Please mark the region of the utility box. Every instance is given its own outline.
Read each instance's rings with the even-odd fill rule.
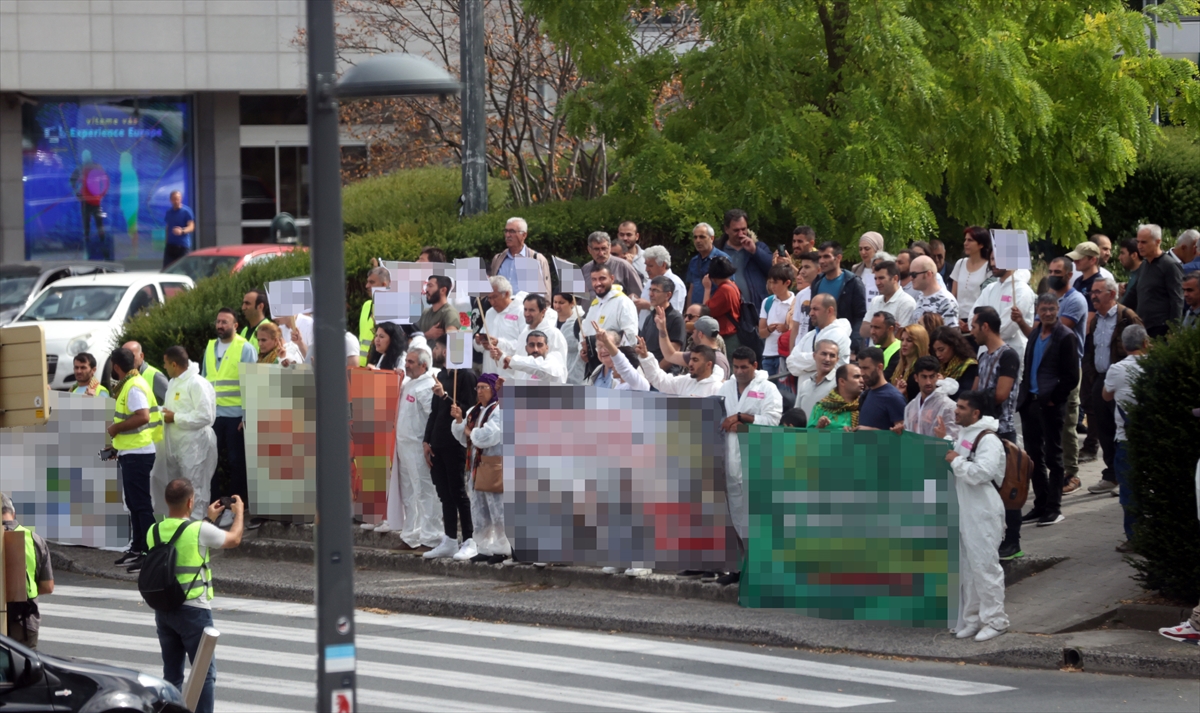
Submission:
[[[41,425],[48,421],[48,399],[47,362],[44,333],[40,324],[0,328],[0,428]]]

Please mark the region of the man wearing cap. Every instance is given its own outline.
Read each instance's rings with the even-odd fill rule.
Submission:
[[[1088,303],[1089,313],[1094,314],[1095,308],[1091,298],[1091,289],[1098,279],[1102,280],[1113,278],[1111,272],[1100,266],[1101,251],[1099,246],[1095,243],[1090,241],[1084,241],[1077,246],[1065,256],[1074,263],[1076,275],[1072,287],[1081,293]]]
[[[705,315],[694,320],[691,335],[691,341],[686,351],[677,350],[671,341],[660,337],[659,345],[663,352],[663,358],[660,362],[664,369],[671,365],[681,367],[685,370],[690,361],[691,350],[699,346],[705,346],[714,350],[716,354],[716,365],[720,367],[727,377],[731,372],[729,361],[718,341],[719,337],[719,326],[715,318]],[[691,305],[688,310],[695,309],[699,306]]]

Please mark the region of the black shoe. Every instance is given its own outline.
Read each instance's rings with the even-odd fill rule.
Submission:
[[[265,518],[259,517],[249,519],[251,520],[243,526],[245,530],[256,530],[269,521]]]
[[[1061,513],[1050,513],[1040,517],[1037,522],[1037,527],[1046,527],[1054,525],[1066,519]]]
[[[114,566],[120,567],[127,566],[131,564],[140,557],[140,554],[132,551],[126,551],[114,562]]]
[[[1088,429],[1085,423],[1082,420],[1077,423],[1076,430],[1077,433],[1086,435],[1088,433]]]
[[[719,576],[719,573],[714,571],[704,571],[700,578],[703,582],[712,582],[717,580]]]
[[[1043,513],[1035,508],[1030,510],[1029,512],[1022,517],[1021,522],[1026,523],[1035,522],[1041,519]]]
[[[495,554],[487,558],[486,562],[491,565],[503,563],[508,557],[504,555],[500,554]]]
[[[1017,559],[1023,556],[1023,552],[1018,543],[1002,543],[999,549],[999,559],[1004,561]]]
[[[740,582],[740,572],[731,572],[720,576],[716,579],[716,583],[723,586],[732,584],[736,584]]]
[[[139,554],[130,564],[126,569],[127,573],[133,574],[140,573],[145,557]]]
[[[490,559],[491,555],[483,554],[478,554],[470,559],[471,562],[486,562]]]
[[[677,578],[692,579],[697,579],[702,577],[705,573],[701,570],[686,569],[677,573]]]

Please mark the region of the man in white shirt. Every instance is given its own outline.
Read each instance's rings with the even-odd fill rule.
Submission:
[[[567,376],[565,362],[560,354],[549,349],[547,341],[547,335],[539,330],[534,330],[527,334],[525,349],[526,355],[503,356],[504,367],[514,372],[518,382],[541,384],[565,384]]]
[[[1136,520],[1133,494],[1130,484],[1131,467],[1127,444],[1127,409],[1136,402],[1132,387],[1142,371],[1140,361],[1149,350],[1149,338],[1144,327],[1138,324],[1131,324],[1121,332],[1121,342],[1127,354],[1125,358],[1110,366],[1105,375],[1102,397],[1105,402],[1113,403],[1116,410],[1115,419],[1115,446],[1114,468],[1119,487],[1119,500],[1124,512],[1124,528],[1126,541],[1116,547],[1118,552],[1133,553],[1133,530]]]
[[[813,356],[816,342],[826,340],[835,342],[839,349],[838,366],[849,363],[851,328],[849,321],[844,318],[837,318],[837,300],[827,294],[819,294],[811,300],[810,319],[814,327],[798,342],[786,360],[787,370],[801,382],[815,374],[817,369]]]
[[[585,371],[590,374],[598,363],[595,356],[594,331],[593,322],[606,331],[619,332],[623,335],[622,344],[631,345],[636,343],[638,334],[638,324],[637,311],[632,299],[626,295],[620,285],[614,284],[613,276],[607,267],[602,266],[596,268],[591,275],[592,290],[597,296],[592,301],[581,327],[581,336],[588,339],[581,342],[581,352],[585,349],[584,357],[588,364]]]
[[[813,407],[830,393],[836,386],[836,372],[839,365],[839,345],[831,340],[819,340],[815,346],[814,359],[817,369],[811,376],[798,383],[795,407],[802,409],[806,417],[811,413]]]
[[[497,346],[503,355],[524,354],[528,335],[534,331],[540,331],[544,334],[549,350],[559,355],[565,365],[567,358],[567,345],[565,339],[557,326],[557,314],[548,309],[549,303],[541,294],[525,295],[522,303],[525,326],[521,332],[515,339],[497,338]]]
[[[1027,323],[1031,325],[1036,317],[1035,305],[1036,296],[1028,284],[1030,273],[1026,270],[1001,270],[996,267],[994,256],[990,259],[991,271],[996,280],[984,287],[975,303],[975,307],[987,306],[996,310],[1001,320],[1000,336],[1004,343],[1015,350],[1019,355],[1024,355],[1027,342],[1027,338],[1018,324],[1012,320],[1013,308],[1017,309]],[[973,313],[969,322],[973,329],[975,322],[975,317]]]
[[[693,346],[686,375],[669,375],[660,368],[655,357],[646,348],[644,341],[640,340],[636,349],[646,379],[654,388],[663,393],[684,396],[709,396],[716,395],[720,389],[725,376],[722,369],[715,363],[715,353],[711,348],[703,346]]]
[[[893,315],[898,325],[911,325],[911,316],[915,306],[915,300],[900,288],[899,268],[894,261],[883,261],[874,267],[874,282],[880,293],[871,300],[859,334],[865,338],[870,336],[870,321],[877,312],[884,311]]]
[[[511,283],[504,277],[498,275],[489,278],[493,291],[488,297],[490,305],[484,319],[486,327],[475,339],[475,350],[483,354],[483,373],[493,373],[512,380],[513,372],[504,370],[502,366],[490,353],[493,346],[498,345],[500,338],[515,342],[525,325],[523,318],[523,303],[524,293],[513,294]]]

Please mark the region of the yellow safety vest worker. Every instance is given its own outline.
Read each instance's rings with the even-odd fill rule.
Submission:
[[[889,347],[883,350],[885,359],[884,366],[886,368],[891,365],[891,363],[894,357],[900,350],[901,344],[899,339],[895,339]]]
[[[210,561],[207,548],[202,555],[198,536],[203,523],[197,523],[186,528],[174,545],[177,552],[175,571],[177,579],[185,591],[187,600],[199,598],[204,593],[210,601],[214,595],[211,579]],[[147,534],[147,547],[151,549],[160,543],[167,542],[173,537],[177,529],[187,523],[195,521],[178,518],[167,517],[150,528]]]
[[[205,356],[205,378],[214,386],[217,406],[242,407],[238,369],[242,352],[247,340],[235,334],[218,366],[216,355],[216,340],[210,340],[207,345]]]
[[[24,538],[25,546],[26,579],[27,597],[30,601],[34,599],[38,596],[38,589],[36,579],[36,571],[37,567],[36,556],[36,549],[34,541],[33,531],[18,524],[13,531],[18,532],[27,533]]]
[[[99,395],[110,396],[108,389],[102,385],[97,385],[95,396],[101,396]],[[78,386],[72,389],[70,393],[75,394],[82,394],[86,395],[87,386]]]
[[[245,339],[253,345],[257,352],[259,349],[259,344],[257,338],[257,330],[264,324],[271,322],[265,318],[261,321],[252,330],[249,326],[243,327],[239,334],[243,338]]]
[[[155,375],[161,373],[160,370],[157,369],[144,360],[141,366],[138,369],[139,373],[153,389],[154,383]]]
[[[131,417],[127,402],[130,390],[134,388],[141,389],[147,400],[149,407],[149,422],[133,430],[120,433],[112,439],[113,447],[119,451],[141,448],[162,440],[163,434],[161,411],[152,390],[140,375],[126,380],[117,398],[114,413],[114,424],[119,423]]]
[[[366,366],[369,352],[375,336],[375,324],[373,316],[373,300],[367,300],[363,305],[360,314],[359,324],[360,362],[360,366]]]

